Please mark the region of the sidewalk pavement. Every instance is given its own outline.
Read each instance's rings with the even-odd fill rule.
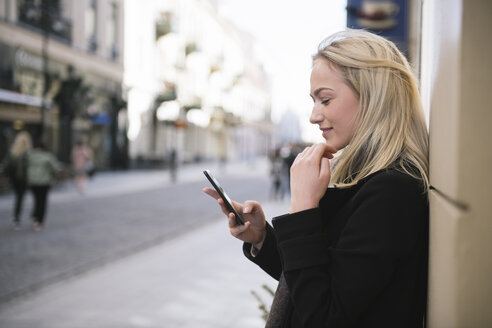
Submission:
[[[264,283],[275,291],[276,282],[242,255],[242,243],[230,236],[225,219],[216,221],[130,257],[122,259],[81,275],[59,282],[37,292],[9,303],[0,310],[0,326],[7,328],[35,327],[44,328],[66,328],[99,327],[103,328],[158,327],[240,327],[264,327],[264,322],[258,307],[259,303],[250,292],[254,291],[269,305],[273,298],[261,288]],[[90,195],[95,196],[113,181],[118,181],[119,187],[110,189],[116,192],[124,192],[126,185],[134,191],[136,187],[147,188],[160,181],[149,172],[136,172],[119,179],[112,179],[109,174],[101,175],[99,189],[92,185]],[[265,213],[270,218],[285,212],[288,204],[284,202],[268,202],[263,204]],[[203,179],[198,168],[189,167],[182,170],[182,182]],[[262,173],[266,163],[254,163],[256,169],[252,170],[248,167],[227,167],[231,172],[237,169],[254,174]],[[57,190],[53,195],[52,201],[63,201],[67,195]]]
[[[96,173],[95,177],[88,182],[84,196],[88,198],[95,198],[110,195],[119,195],[144,190],[156,188],[172,184],[169,170],[159,169],[147,170],[105,171]],[[267,177],[269,166],[267,158],[259,158],[248,161],[241,161],[229,162],[224,165],[214,162],[206,162],[183,165],[178,169],[178,173],[177,183],[185,183],[197,181],[203,181],[206,186],[208,182],[201,171],[206,168],[211,170],[215,176],[219,178],[224,175],[233,174],[239,172],[243,176],[247,175],[256,176],[261,175]],[[50,204],[80,199],[81,196],[75,187],[73,181],[68,180],[55,187],[50,191],[49,198]],[[0,210],[6,209],[11,210],[13,206],[14,196],[11,192],[10,194],[0,195]],[[32,204],[32,199],[31,194],[27,192],[24,202],[24,206],[27,210]]]

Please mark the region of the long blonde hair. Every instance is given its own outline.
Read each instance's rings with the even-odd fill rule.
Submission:
[[[16,157],[20,155],[24,152],[32,148],[32,143],[30,135],[27,131],[20,131],[16,136],[13,143],[11,149],[10,153],[11,151],[12,156]]]
[[[346,83],[354,90],[359,99],[358,126],[352,139],[337,160],[332,177],[334,184],[344,186],[356,184],[359,180],[375,172],[395,164],[397,169],[421,180],[425,190],[429,189],[428,166],[428,134],[417,84],[407,60],[392,42],[366,31],[349,29],[331,35],[321,42],[312,60],[325,59],[343,74]]]

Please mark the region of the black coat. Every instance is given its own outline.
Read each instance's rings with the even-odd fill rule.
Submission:
[[[273,226],[267,225],[267,235],[263,246],[255,258],[250,255],[251,244],[244,244],[245,255],[273,277],[278,280],[283,270],[290,294],[288,314],[284,322],[287,327],[423,327],[427,295],[428,221],[428,200],[419,181],[406,174],[393,169],[387,169],[375,173],[361,180],[354,186],[346,188],[329,188],[320,201],[319,207],[274,218]]]

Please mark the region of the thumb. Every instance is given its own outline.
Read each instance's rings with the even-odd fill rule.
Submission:
[[[255,203],[251,201],[247,201],[244,203],[243,212],[245,214],[252,213],[254,209],[255,205]]]
[[[258,202],[249,200],[244,203],[243,212],[245,214],[249,214],[254,213],[261,209],[261,205]]]

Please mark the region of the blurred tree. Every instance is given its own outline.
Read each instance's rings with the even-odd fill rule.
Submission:
[[[123,169],[128,168],[128,140],[126,134],[126,126],[121,129],[119,119],[119,115],[121,110],[125,109],[127,105],[126,101],[121,97],[121,92],[114,92],[110,99],[111,107],[111,124],[110,128],[111,134],[111,145],[110,152],[111,150],[110,163],[112,168]]]
[[[65,163],[70,163],[70,154],[72,143],[72,122],[76,116],[82,116],[82,111],[88,102],[88,98],[90,87],[86,85],[84,85],[82,77],[76,75],[73,66],[69,65],[67,69],[67,77],[61,81],[59,89],[54,99],[59,108],[59,141],[58,156],[59,160]]]

